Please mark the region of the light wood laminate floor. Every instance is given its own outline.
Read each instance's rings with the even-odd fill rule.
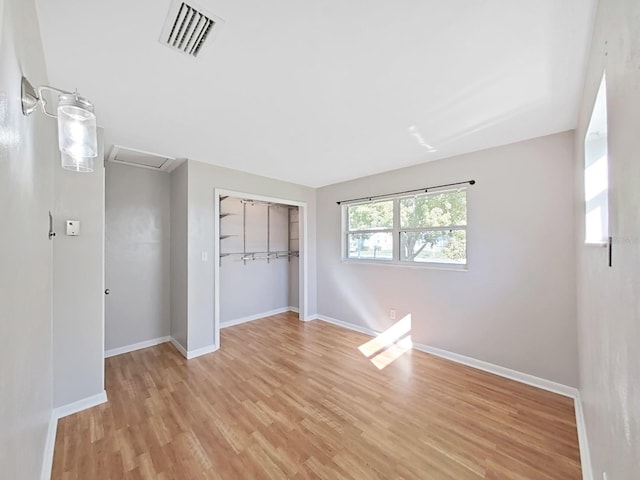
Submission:
[[[170,343],[106,359],[106,382],[109,403],[59,420],[52,479],[358,479],[415,479],[454,480],[497,479],[568,480],[581,478],[573,400],[412,350],[380,370],[357,348],[371,337],[318,321],[301,323],[294,314],[283,314],[225,329],[221,331],[222,350],[187,362]]]

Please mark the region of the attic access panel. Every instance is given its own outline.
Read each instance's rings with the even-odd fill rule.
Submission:
[[[110,151],[107,161],[117,163],[159,171],[170,172],[176,168],[184,160],[162,155],[129,148],[117,145],[114,145]]]

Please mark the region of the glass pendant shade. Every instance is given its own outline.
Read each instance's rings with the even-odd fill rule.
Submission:
[[[59,146],[62,156],[63,168],[65,164],[65,157],[71,157],[77,166],[89,159],[92,159],[98,155],[96,127],[96,118],[93,112],[93,107],[91,103],[76,94],[64,94],[59,97],[57,112],[58,120],[58,132]]]
[[[87,172],[85,173],[93,172],[94,168],[94,157],[73,157],[67,154],[61,152],[61,158],[62,168],[68,170],[79,172]]]

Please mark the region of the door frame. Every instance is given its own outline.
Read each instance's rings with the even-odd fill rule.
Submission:
[[[309,321],[308,308],[308,239],[307,230],[308,208],[307,202],[255,194],[219,188],[214,188],[214,233],[213,237],[214,267],[214,343],[216,350],[221,347],[220,340],[220,196],[227,196],[252,200],[276,203],[291,206],[297,206],[299,210],[299,255],[298,278],[299,285],[298,292],[298,316],[300,321]]]

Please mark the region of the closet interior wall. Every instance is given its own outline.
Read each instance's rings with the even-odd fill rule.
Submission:
[[[270,314],[276,311],[298,306],[298,257],[299,247],[298,208],[286,205],[242,199],[233,197],[220,197],[220,320],[222,325]]]

